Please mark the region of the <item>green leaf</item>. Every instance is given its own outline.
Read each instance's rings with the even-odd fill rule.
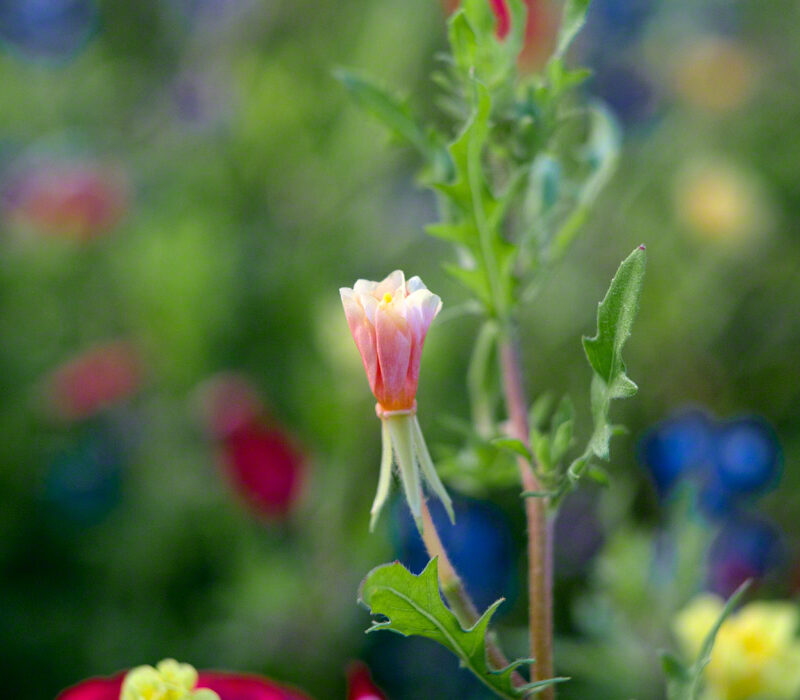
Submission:
[[[587,477],[604,487],[610,486],[610,476],[607,470],[599,465],[595,464],[590,464],[586,473]]]
[[[525,444],[519,439],[504,437],[499,437],[491,440],[490,442],[499,449],[511,452],[524,458],[530,462],[534,456]]]
[[[547,419],[552,409],[553,397],[550,392],[542,392],[537,398],[531,406],[529,411],[530,421],[530,426],[531,430],[537,429],[542,430],[547,423]]]
[[[553,460],[551,454],[550,438],[548,434],[533,430],[530,436],[531,444],[531,448],[539,466],[544,471],[550,471],[553,465]]]
[[[412,114],[405,102],[369,78],[357,74],[344,68],[336,68],[333,76],[341,82],[362,109],[378,119],[393,135],[415,147],[428,163],[437,162],[445,154],[436,149],[428,135]]]
[[[553,416],[551,423],[551,433],[550,437],[551,449],[551,455],[553,463],[559,463],[566,454],[573,442],[574,410],[573,404],[569,396],[565,395],[561,400]]]
[[[448,23],[448,37],[454,59],[457,66],[466,73],[474,70],[477,59],[478,46],[476,33],[469,21],[465,9],[458,9],[451,17]]]
[[[668,700],[696,700],[700,695],[704,671],[711,659],[711,655],[716,637],[722,625],[737,605],[753,581],[748,578],[729,598],[718,619],[705,638],[697,658],[692,666],[687,668],[669,652],[662,652],[661,656],[663,668],[667,677],[667,690]]]
[[[585,23],[586,15],[591,0],[566,0],[558,35],[556,49],[552,60],[557,60],[563,58],[567,50],[575,37]]]
[[[437,558],[433,557],[419,576],[413,574],[397,562],[380,566],[370,572],[361,584],[359,599],[373,614],[386,617],[386,621],[374,622],[367,632],[387,629],[406,636],[417,635],[431,639],[445,646],[457,656],[462,664],[500,697],[512,699],[522,697],[568,679],[555,678],[517,688],[512,682],[513,670],[531,660],[519,660],[502,669],[493,669],[487,663],[486,636],[490,620],[503,599],[499,599],[487,609],[470,629],[464,630],[453,613],[443,603],[439,590]]]
[[[644,246],[639,246],[621,264],[603,300],[599,303],[597,318],[597,333],[593,338],[583,337],[583,343],[585,352],[590,364],[596,373],[609,389],[611,398],[623,398],[632,396],[638,388],[625,374],[625,366],[621,354],[622,349],[629,336],[636,315],[644,277],[646,257]]]

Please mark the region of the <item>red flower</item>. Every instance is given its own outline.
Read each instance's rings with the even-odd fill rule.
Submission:
[[[51,407],[58,417],[67,420],[78,420],[88,417],[134,393],[141,383],[142,371],[139,358],[133,347],[125,341],[116,341],[94,347],[63,364],[53,372],[47,381],[47,394]]]
[[[348,686],[347,700],[387,700],[385,694],[374,684],[368,667],[363,662],[353,662],[349,667],[347,672]]]
[[[309,696],[297,690],[279,685],[268,679],[256,676],[210,671],[200,672],[196,688],[200,689],[205,688],[213,690],[219,695],[221,700],[310,700]],[[122,685],[126,671],[110,677],[89,679],[62,692],[55,700],[119,700]]]
[[[259,514],[271,517],[284,517],[299,497],[305,465],[304,457],[283,431],[256,423],[242,426],[230,432],[222,442],[222,459],[228,475],[237,491]]]

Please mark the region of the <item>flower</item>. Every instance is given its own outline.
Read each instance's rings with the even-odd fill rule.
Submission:
[[[371,389],[377,400],[376,411],[383,424],[383,452],[378,488],[371,512],[370,530],[374,528],[377,517],[389,493],[392,464],[396,459],[408,504],[421,530],[421,514],[420,468],[426,481],[445,505],[452,520],[453,516],[450,500],[435,470],[416,417],[416,397],[422,349],[428,329],[441,308],[441,299],[427,289],[419,277],[413,277],[406,282],[403,272],[397,269],[380,282],[359,279],[352,288],[340,287],[340,294],[349,327],[363,362]]]
[[[357,661],[350,664],[347,670],[347,683],[348,687],[347,696],[347,700],[386,700],[385,694],[377,687],[372,679],[369,668],[362,662]]]
[[[84,681],[62,692],[55,700],[309,700],[307,696],[299,691],[279,685],[268,679],[256,676],[210,671],[197,672],[191,665],[179,663],[167,658],[155,667],[143,666],[105,678],[95,678]]]
[[[223,373],[204,381],[197,392],[198,409],[206,432],[218,444],[220,467],[236,491],[257,515],[272,519],[282,519],[288,516],[301,494],[307,464],[306,455],[287,431],[268,417],[268,413],[251,381],[242,375]]]
[[[417,388],[422,347],[429,327],[441,308],[441,298],[428,291],[418,276],[406,281],[402,271],[395,270],[380,283],[359,279],[352,289],[344,287],[339,290],[348,324],[362,358],[371,389],[383,411],[411,410],[413,406]]]
[[[705,671],[707,686],[704,700],[746,700],[752,698],[768,698],[772,700],[792,700],[800,693],[800,641],[796,635],[800,612],[794,604],[789,602],[751,602],[723,623],[717,635],[710,662]],[[696,658],[708,633],[722,614],[724,599],[711,594],[703,594],[694,599],[676,618],[674,631],[689,658]]]

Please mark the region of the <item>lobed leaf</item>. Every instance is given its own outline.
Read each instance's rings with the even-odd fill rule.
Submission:
[[[512,699],[526,696],[568,679],[556,678],[516,687],[512,681],[513,670],[532,661],[528,659],[518,660],[502,669],[493,669],[487,664],[486,635],[491,618],[503,599],[499,599],[486,610],[472,627],[467,630],[463,629],[455,616],[442,601],[439,590],[437,557],[433,557],[419,575],[414,575],[398,562],[380,566],[370,572],[361,584],[359,599],[373,614],[386,617],[386,621],[374,622],[367,632],[385,629],[407,636],[416,635],[431,639],[446,647],[457,656],[462,664],[500,697]]]

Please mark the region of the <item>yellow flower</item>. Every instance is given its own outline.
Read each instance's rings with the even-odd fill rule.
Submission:
[[[197,672],[191,665],[178,662],[172,659],[166,659],[158,663],[157,668],[147,665],[139,666],[128,672],[123,682],[120,696],[120,700],[219,700],[219,696],[213,691],[205,689],[194,691],[198,678]]]
[[[705,671],[706,700],[794,700],[800,696],[800,640],[797,635],[800,618],[800,609],[793,603],[774,601],[750,603],[723,623],[716,638],[710,662]],[[723,611],[724,601],[715,595],[705,594],[694,599],[675,619],[674,631],[686,655],[693,660],[697,657],[704,639]]]

